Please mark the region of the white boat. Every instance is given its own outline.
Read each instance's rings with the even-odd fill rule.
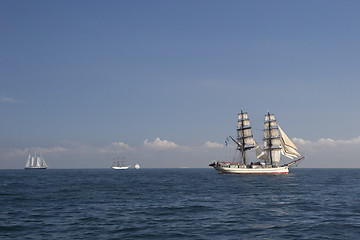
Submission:
[[[231,140],[236,143],[237,149],[240,153],[240,157],[236,161],[228,162],[215,161],[209,165],[220,173],[251,174],[268,174],[289,173],[289,167],[298,162],[304,158],[299,152],[298,149],[277,123],[274,114],[267,113],[265,116],[264,129],[264,145],[263,149],[258,145],[253,136],[249,118],[247,113],[242,111],[238,115],[237,136],[237,140],[230,136]],[[255,150],[256,162],[251,162],[249,165],[246,152],[250,150]],[[291,159],[297,159],[290,162],[281,164],[280,166],[281,154]],[[227,140],[225,145],[227,146]]]
[[[129,168],[130,166],[131,165],[126,166],[124,161],[123,161],[117,160],[119,161],[114,161],[112,167],[112,169],[119,170],[125,170]]]
[[[32,156],[29,154],[28,158],[26,162],[25,168],[26,170],[31,169],[47,169],[48,166],[45,161],[43,156],[41,154],[40,156],[36,155],[36,154]]]
[[[139,164],[135,164],[134,168],[135,166],[135,169],[140,169],[140,165]]]
[[[119,166],[121,167],[117,166],[112,166],[112,169],[119,170],[125,170],[129,168],[131,166]]]

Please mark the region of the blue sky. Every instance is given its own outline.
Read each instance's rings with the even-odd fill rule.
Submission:
[[[290,137],[297,139],[297,143],[308,157],[301,166],[360,167],[356,158],[360,135],[359,120],[360,56],[359,1],[117,1],[0,1],[0,112],[0,168],[23,168],[28,151],[42,151],[49,164],[56,168],[89,167],[108,167],[114,156],[126,156],[129,162],[139,162],[145,167],[203,167],[219,156],[224,137],[235,134],[237,113],[242,109],[249,112],[253,125],[260,129],[267,110],[274,113],[282,127]]]

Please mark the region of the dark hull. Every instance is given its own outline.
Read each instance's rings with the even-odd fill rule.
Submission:
[[[34,168],[26,168],[25,166],[25,170],[41,170],[48,169],[46,167]]]

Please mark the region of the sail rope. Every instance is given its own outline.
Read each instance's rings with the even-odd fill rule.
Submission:
[[[236,146],[231,142],[229,141],[223,145],[223,149],[222,149],[220,158],[220,162],[228,162],[229,160],[233,162],[236,162],[236,152],[237,154]]]

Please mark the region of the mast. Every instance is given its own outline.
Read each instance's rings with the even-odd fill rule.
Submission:
[[[238,149],[242,154],[243,163],[246,165],[246,151],[251,149],[255,147],[251,128],[250,123],[247,112],[243,112],[241,109],[241,113],[238,114],[238,120],[237,131],[238,135],[237,139],[239,144],[238,145]]]
[[[265,115],[264,130],[264,149],[268,156],[270,161],[270,163],[272,166],[274,162],[279,162],[280,160],[281,141],[278,127],[274,114],[270,114],[269,112]]]

